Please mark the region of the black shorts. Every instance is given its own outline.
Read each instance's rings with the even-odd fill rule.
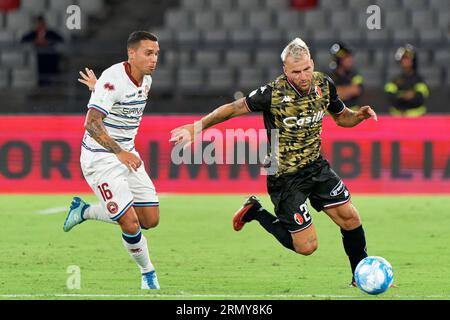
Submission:
[[[268,176],[267,181],[268,192],[275,207],[275,213],[277,217],[287,228],[292,233],[300,231],[310,226],[312,221],[306,202],[308,197],[311,204],[316,211],[319,211],[346,203],[350,198],[350,194],[347,188],[340,178],[330,167],[329,163],[320,156],[316,161],[294,173],[290,174],[285,174],[278,177],[272,176]]]

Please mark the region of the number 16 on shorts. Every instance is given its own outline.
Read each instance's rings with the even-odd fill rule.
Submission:
[[[106,209],[111,215],[115,215],[117,214],[119,210],[119,206],[117,202],[110,200],[114,197],[113,192],[110,188],[109,184],[107,183],[102,183],[98,185],[97,186],[97,196],[100,195]]]
[[[97,186],[98,189],[102,197],[104,202],[105,202],[108,200],[112,199],[113,195],[111,191],[111,190],[108,189],[109,186],[108,183],[102,183],[102,184]]]

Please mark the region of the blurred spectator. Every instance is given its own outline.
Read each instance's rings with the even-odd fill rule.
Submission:
[[[392,115],[409,116],[413,117],[420,116],[426,113],[425,101],[429,94],[429,90],[421,75],[418,72],[418,65],[417,53],[413,46],[407,43],[405,46],[398,48],[395,54],[396,61],[399,62],[402,70],[400,74],[394,76],[392,80],[385,85],[385,92],[387,92],[391,106],[389,110]]]
[[[55,31],[48,28],[44,16],[38,16],[35,20],[35,28],[22,37],[21,42],[26,43],[32,43],[36,49],[39,78],[39,85],[50,85],[52,76],[53,76],[59,73],[59,65],[60,55],[56,50],[55,45],[64,42],[63,37]]]
[[[0,12],[4,12],[18,9],[20,5],[20,1],[18,0],[0,0]]]
[[[360,106],[358,101],[363,92],[363,77],[353,68],[353,57],[352,50],[342,43],[334,43],[330,49],[330,52],[333,60],[330,66],[333,71],[331,75],[337,89],[337,92],[339,96],[348,108],[355,110],[359,109]]]

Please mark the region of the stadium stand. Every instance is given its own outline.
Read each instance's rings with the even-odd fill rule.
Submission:
[[[155,32],[160,39],[161,53],[159,68],[154,76],[154,96],[163,110],[184,111],[176,108],[170,99],[179,99],[185,95],[205,95],[205,103],[198,108],[211,104],[210,96],[221,95],[232,97],[235,90],[245,91],[263,84],[270,79],[269,75],[278,75],[281,71],[280,52],[283,46],[295,36],[301,37],[310,45],[317,68],[327,73],[330,60],[328,51],[330,44],[338,40],[346,42],[355,49],[356,67],[364,74],[367,97],[382,97],[384,81],[398,70],[395,64],[393,53],[398,46],[408,42],[419,49],[420,69],[431,89],[439,97],[448,96],[450,51],[450,0],[319,0],[316,7],[304,11],[290,7],[290,0],[158,0],[143,2],[129,1],[124,16],[125,5],[117,0],[22,0],[17,10],[0,13],[0,89],[0,94],[5,94],[5,89],[24,88],[35,89],[36,70],[31,53],[17,44],[17,40],[30,25],[33,17],[44,12],[49,25],[60,30],[68,41],[62,50],[65,56],[63,68],[65,72],[60,87],[69,110],[76,111],[88,95],[76,82],[77,70],[84,66],[93,67],[97,74],[113,63],[124,59],[123,45],[129,31],[137,29],[145,29]],[[82,32],[71,32],[65,28],[65,10],[69,4],[79,5],[88,22],[86,29]],[[381,7],[381,30],[369,30],[366,25],[368,15],[365,10],[371,3]],[[381,106],[384,102],[381,98],[373,103]],[[436,106],[436,110],[445,108]]]

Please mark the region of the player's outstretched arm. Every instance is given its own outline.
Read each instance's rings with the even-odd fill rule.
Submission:
[[[97,81],[97,79],[94,72],[91,69],[85,68],[85,72],[87,73],[83,73],[83,71],[79,71],[79,73],[82,79],[79,78],[78,81],[84,84],[88,87],[90,91],[94,91],[95,85]]]
[[[245,98],[242,98],[230,103],[220,106],[197,122],[193,124],[186,125],[176,128],[171,131],[171,137],[170,142],[174,142],[175,144],[192,142],[194,138],[194,132],[199,133],[204,130],[217,124],[223,122],[227,120],[250,112],[246,105]]]
[[[369,106],[363,106],[357,111],[353,111],[346,107],[342,113],[338,114],[332,114],[333,118],[338,125],[344,127],[351,127],[355,126],[365,120],[371,118],[377,121],[377,116],[374,110]]]
[[[142,161],[135,154],[128,152],[122,149],[118,144],[108,133],[103,123],[104,114],[94,109],[89,109],[85,122],[85,129],[90,133],[91,137],[107,150],[113,153],[118,157],[119,161],[127,166],[131,170],[137,171],[137,167],[138,169],[142,163]]]

